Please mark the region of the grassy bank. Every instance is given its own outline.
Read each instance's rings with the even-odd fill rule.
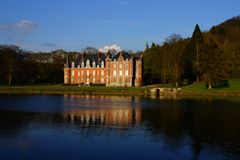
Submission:
[[[143,87],[115,87],[93,86],[90,87],[86,86],[67,86],[60,84],[52,85],[54,84],[43,84],[41,85],[18,85],[12,86],[0,85],[0,93],[3,94],[80,94],[85,95],[83,94],[94,95],[131,95],[136,96],[134,95],[145,96],[150,95],[151,88],[157,88],[161,87],[166,88],[170,88],[174,85],[170,84],[164,85],[154,85]],[[194,83],[190,85],[182,87],[182,90],[176,94],[180,97],[195,97],[218,96],[240,96],[240,79],[230,79],[229,82],[229,87],[215,88],[210,90],[206,88],[205,83]]]
[[[232,79],[227,82],[229,82],[229,86],[228,87],[224,87],[211,89],[207,89],[205,85],[205,83],[194,83],[190,85],[183,87],[181,92],[178,93],[179,96],[240,96],[240,79]]]
[[[43,84],[45,85],[31,85],[11,86],[0,86],[0,93],[5,94],[54,94],[90,94],[113,95],[144,95],[148,92],[146,88],[128,87],[114,87],[94,86],[90,86],[92,87],[84,86],[67,86],[59,84],[60,85],[49,85]]]

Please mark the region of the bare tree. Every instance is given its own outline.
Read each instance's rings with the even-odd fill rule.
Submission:
[[[6,76],[8,83],[8,85],[11,85],[12,83],[13,78],[15,74],[15,71],[17,71],[18,67],[17,68],[19,60],[21,57],[21,49],[17,46],[1,45],[0,48],[0,57],[5,76]]]
[[[179,85],[179,81],[180,79],[183,66],[183,47],[182,43],[179,43],[183,40],[181,36],[177,34],[174,34],[166,38],[165,43],[169,44],[169,54],[171,63],[173,66],[173,73],[172,73],[175,83],[176,87],[180,86]]]

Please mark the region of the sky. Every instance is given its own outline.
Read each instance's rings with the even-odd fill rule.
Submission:
[[[199,24],[202,31],[207,31],[214,25],[216,25],[232,17],[240,15],[240,0],[0,0],[0,44],[10,44],[17,45],[26,50],[37,51],[50,51],[58,49],[63,49],[69,51],[80,51],[88,46],[104,49],[105,48],[110,48],[114,46],[126,50],[140,51],[145,49],[146,43],[163,43],[165,38],[173,34],[179,34],[185,38],[191,36],[196,24]]]

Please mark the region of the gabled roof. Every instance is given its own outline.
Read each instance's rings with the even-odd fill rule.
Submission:
[[[118,53],[112,58],[118,60],[119,57],[122,56],[124,60],[132,58],[131,57],[126,51],[122,51]]]

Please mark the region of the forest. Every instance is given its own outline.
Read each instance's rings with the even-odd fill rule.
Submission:
[[[178,34],[174,34],[166,38],[164,44],[158,44],[152,43],[150,47],[147,43],[144,53],[144,84],[169,83],[173,83],[176,87],[193,83],[194,82],[205,82],[207,88],[220,87],[228,85],[228,79],[235,78],[240,78],[240,17],[235,17],[217,26],[213,26],[208,32],[202,32],[198,24],[196,26],[192,34],[192,37],[184,39]]]
[[[196,25],[191,37],[183,39],[179,34],[173,34],[166,38],[162,44],[152,43],[150,45],[147,43],[144,51],[130,54],[143,54],[143,69],[144,85],[155,84],[168,84],[170,83],[177,87],[190,84],[194,82],[205,82],[207,88],[219,87],[228,85],[228,80],[234,78],[240,78],[240,17],[234,17],[216,26],[213,26],[208,32],[202,32],[200,26]],[[80,52],[70,52],[62,50],[58,50],[46,53],[42,52],[37,52],[26,51],[17,46],[9,45],[0,45],[0,84],[4,84],[8,85],[19,84],[46,83],[63,83],[63,68],[68,56],[70,60],[74,60],[80,56],[80,54],[90,54],[98,51],[93,47],[88,47],[84,50]]]

